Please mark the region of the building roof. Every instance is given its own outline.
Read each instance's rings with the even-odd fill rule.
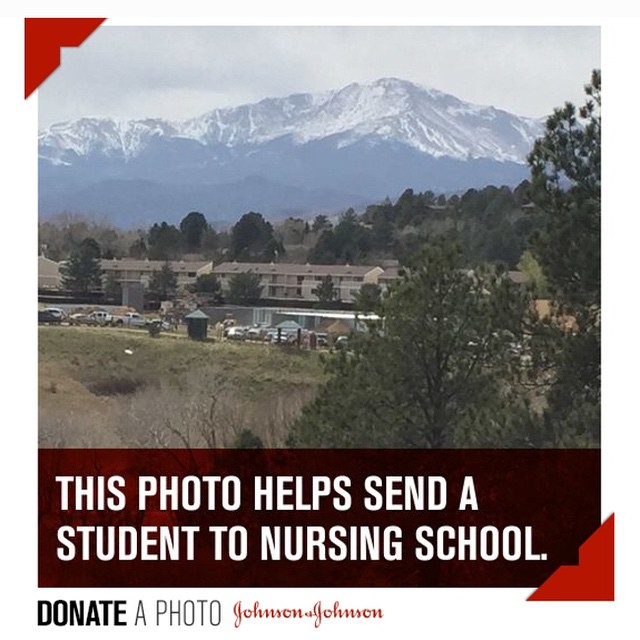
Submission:
[[[292,320],[285,320],[276,325],[276,328],[281,329],[287,331],[292,331],[302,329],[301,325],[296,322]]]
[[[201,310],[202,309],[197,308],[192,312],[185,316],[185,319],[204,319],[208,320],[210,319],[208,315]]]
[[[102,269],[120,271],[128,270],[141,271],[160,271],[167,261],[159,260],[145,260],[122,258],[124,259],[101,259],[101,265]],[[168,261],[171,270],[177,273],[197,271],[213,263],[209,261]]]
[[[351,275],[356,276],[363,276],[375,270],[384,271],[379,266],[335,265],[302,264],[282,263],[254,263],[232,262],[224,262],[213,268],[213,273],[218,274],[237,273],[241,273],[249,271],[261,275],[277,274],[290,275],[306,275],[311,274],[343,276]]]

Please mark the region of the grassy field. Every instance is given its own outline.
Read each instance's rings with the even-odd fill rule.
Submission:
[[[153,339],[145,331],[113,328],[44,326],[39,328],[39,418],[41,446],[86,447],[233,446],[250,432],[261,439],[265,446],[281,446],[289,427],[305,405],[314,398],[319,384],[324,380],[320,353],[304,351],[289,351],[266,344],[219,342],[193,342],[180,335],[163,334]]]

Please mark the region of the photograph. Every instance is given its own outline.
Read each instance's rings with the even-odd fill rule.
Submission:
[[[384,26],[110,26],[107,20],[77,49],[63,55],[61,67],[38,89],[38,440],[41,448],[430,449],[597,449],[600,445],[600,171],[601,101],[600,28],[595,26]]]

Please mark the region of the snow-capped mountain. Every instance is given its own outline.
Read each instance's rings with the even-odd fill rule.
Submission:
[[[62,208],[108,214],[115,212],[108,201],[109,183],[118,191],[119,212],[168,214],[154,208],[178,207],[173,215],[180,216],[188,208],[210,209],[213,218],[244,213],[238,207],[248,207],[270,214],[355,205],[389,195],[393,197],[406,188],[452,191],[493,183],[511,184],[527,176],[524,159],[542,130],[542,121],[519,117],[496,108],[473,105],[444,93],[390,77],[368,84],[351,84],[338,90],[315,94],[295,94],[282,98],[267,98],[255,104],[214,110],[194,119],[172,122],[160,119],[120,121],[92,117],[54,125],[39,134],[41,213],[48,214]],[[235,206],[231,195],[234,183],[244,192]],[[247,182],[260,185],[255,198],[248,197]],[[260,191],[265,191],[265,180],[273,197],[260,200]],[[285,187],[282,198],[276,197],[277,186]],[[216,193],[222,189],[227,194],[222,203]]]
[[[45,131],[39,134],[39,158],[55,164],[70,164],[63,159],[74,155],[79,158],[94,154],[103,154],[108,157],[118,157],[127,159],[135,156],[144,148],[149,139],[155,136],[165,136],[170,137],[178,135],[178,130],[169,123],[162,120],[152,119],[137,121],[121,121],[98,118],[83,118],[77,121],[55,124]]]

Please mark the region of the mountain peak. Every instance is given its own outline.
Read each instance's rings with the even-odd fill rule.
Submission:
[[[39,193],[41,214],[75,210],[127,220],[177,216],[179,211],[198,210],[214,219],[234,216],[252,210],[274,215],[338,210],[350,206],[360,206],[409,189],[448,192],[494,184],[516,184],[529,174],[524,160],[543,129],[542,122],[516,116],[498,109],[470,104],[446,93],[394,77],[383,77],[367,83],[355,83],[333,90],[266,98],[256,103],[210,111],[198,117],[180,121],[147,118],[135,120],[88,118],[54,125],[39,135]]]
[[[176,138],[191,140],[204,146],[221,145],[229,149],[266,144],[279,138],[290,137],[298,146],[332,137],[340,148],[356,143],[363,138],[397,142],[434,157],[485,158],[523,162],[535,138],[540,132],[540,122],[516,116],[494,108],[468,104],[451,95],[395,77],[383,77],[369,83],[352,83],[339,89],[318,93],[298,93],[279,98],[266,98],[257,103],[231,108],[215,109],[199,117],[181,122],[170,122],[156,118],[122,121],[100,118],[83,118],[75,122],[54,125],[40,135],[41,155],[53,162],[63,160],[62,156],[70,152],[81,157],[96,153],[129,159],[144,151],[152,140]]]
[[[391,76],[389,77],[383,77],[378,79],[371,83],[372,86],[378,86],[383,87],[387,89],[412,89],[423,88],[418,85],[410,81]]]

